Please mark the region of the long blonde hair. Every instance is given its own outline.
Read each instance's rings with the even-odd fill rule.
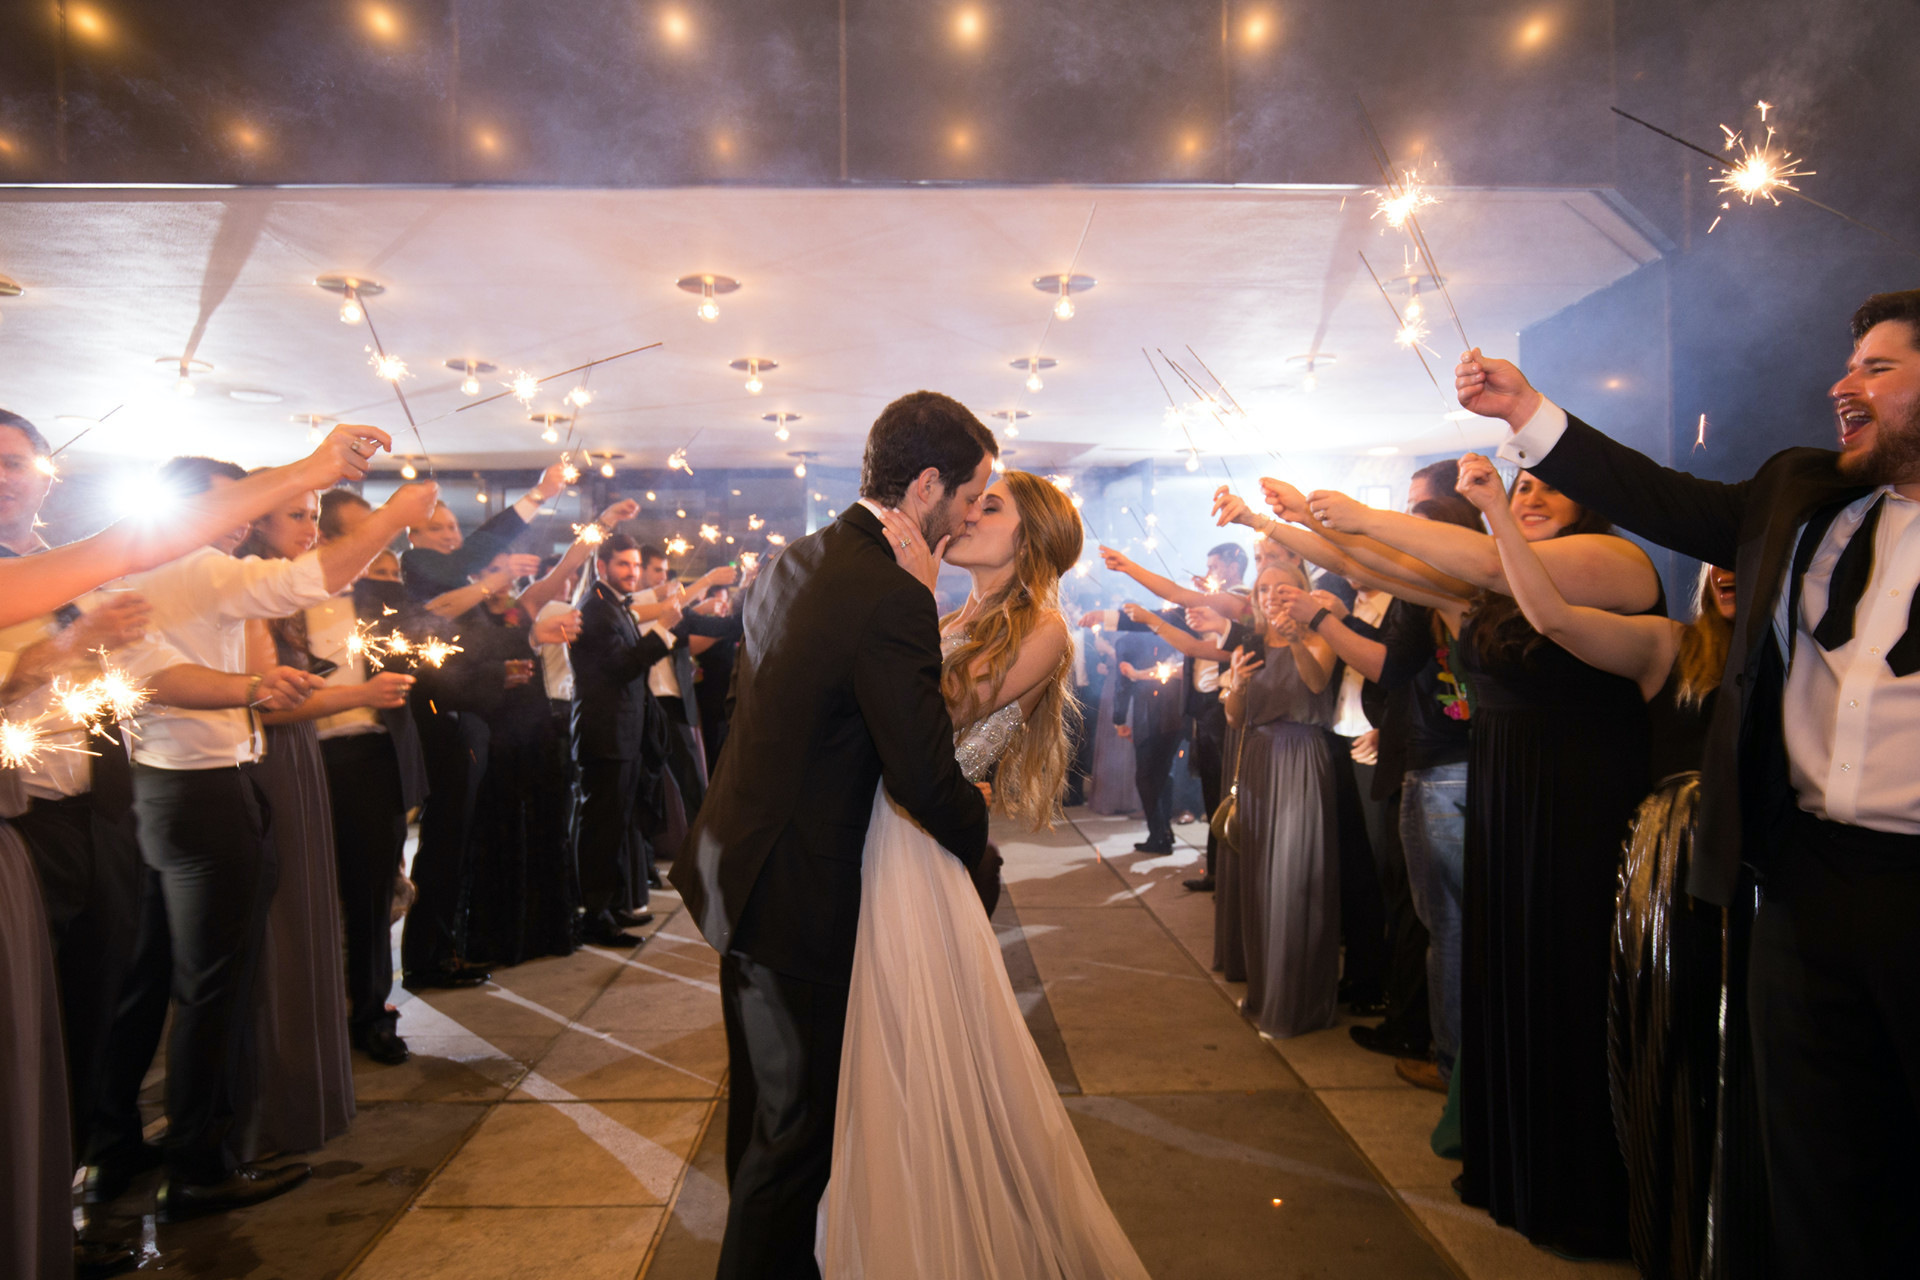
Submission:
[[[1679,678],[1677,693],[1681,706],[1698,708],[1709,693],[1720,686],[1731,646],[1732,622],[1720,613],[1712,579],[1716,567],[1703,563],[1696,588],[1694,617],[1682,631],[1675,663]]]
[[[970,622],[966,638],[945,658],[941,689],[951,707],[973,708],[977,686],[984,681],[991,693],[982,710],[992,709],[1024,642],[1040,628],[1060,617],[1058,581],[1078,560],[1083,544],[1080,515],[1056,485],[1032,473],[1010,470],[1002,476],[1020,518],[1012,576],[980,608]],[[1071,740],[1080,711],[1068,694],[1071,645],[1045,681],[1041,698],[1000,760],[994,779],[994,810],[1027,821],[1036,830],[1051,826],[1072,758]]]

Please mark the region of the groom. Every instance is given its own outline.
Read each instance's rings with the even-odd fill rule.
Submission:
[[[940,691],[941,656],[936,605],[927,587],[901,566],[875,509],[896,508],[917,524],[929,548],[975,524],[999,446],[973,414],[951,397],[920,390],[889,404],[869,431],[859,501],[830,526],[796,541],[761,575],[745,612],[730,733],[708,795],[671,878],[708,941],[722,954],[722,1000],[730,1058],[727,1158],[731,1202],[718,1273],[721,1279],[818,1276],[813,1258],[816,1212],[828,1182],[842,1038],[859,916],[864,840],[878,785],[972,871],[981,860],[987,837],[986,804],[955,761],[952,724]]]

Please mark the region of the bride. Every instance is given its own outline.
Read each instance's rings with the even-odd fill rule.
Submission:
[[[881,785],[864,848],[859,926],[843,1045],[829,1187],[821,1206],[815,1257],[828,1280],[895,1278],[1146,1277],[1146,1272],[1107,1205],[1011,989],[998,941],[965,867],[893,803]],[[1058,579],[1079,559],[1082,543],[1080,516],[1062,492],[1042,477],[1011,470],[985,492],[979,521],[946,546],[945,562],[970,571],[974,586],[964,607],[942,621],[943,689],[956,728],[956,753],[968,777],[979,783],[999,763],[991,794],[997,812],[1045,827],[1057,808],[1069,762],[1070,635],[1058,604]],[[931,588],[940,565],[906,516],[883,513],[900,562]]]

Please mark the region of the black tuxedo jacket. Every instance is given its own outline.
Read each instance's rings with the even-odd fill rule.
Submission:
[[[896,564],[878,518],[857,503],[826,528],[797,540],[762,572],[746,604],[729,734],[707,795],[671,877],[709,943],[785,974],[814,982],[844,984],[850,977],[859,914],[862,855],[877,785],[883,780],[891,797],[972,871],[981,861],[987,838],[986,802],[961,771],[954,754],[953,727],[939,688],[941,657],[935,600],[925,586]]]
[[[427,770],[415,716],[407,705],[396,708],[382,708],[376,713],[387,731],[395,753],[402,786],[403,807],[409,811],[422,805],[429,791]],[[353,597],[356,617],[361,622],[371,624],[378,631],[389,630],[396,617],[408,623],[408,634],[420,633],[413,624],[413,615],[404,610],[392,615],[384,613],[392,596],[366,589],[375,586],[396,586],[400,584],[375,584],[363,578],[353,586]]]
[[[568,647],[576,684],[571,714],[572,743],[576,759],[640,759],[659,754],[664,748],[664,718],[647,687],[647,675],[653,665],[670,654],[668,644],[652,632],[641,633],[618,592],[599,580],[580,607],[581,631]]]
[[[1183,732],[1192,672],[1191,659],[1185,662],[1185,679],[1179,684],[1151,679],[1129,680],[1119,674],[1117,664],[1123,662],[1144,671],[1178,653],[1139,624],[1133,624],[1140,630],[1116,637],[1116,679],[1114,706],[1114,724],[1126,725],[1130,709],[1134,713],[1136,737],[1178,735]]]
[[[1793,560],[1798,531],[1810,518],[1869,492],[1839,475],[1834,451],[1809,448],[1787,449],[1768,459],[1750,479],[1736,483],[1708,481],[1660,465],[1570,416],[1567,432],[1546,457],[1531,464],[1535,475],[1632,532],[1691,557],[1736,571],[1738,602],[1728,663],[1715,707],[1703,765],[1700,828],[1687,890],[1717,905],[1730,902],[1742,859],[1763,869],[1797,804],[1788,773],[1782,719],[1786,658],[1775,641],[1772,621]]]

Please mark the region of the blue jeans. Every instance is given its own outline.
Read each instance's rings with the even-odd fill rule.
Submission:
[[[1443,1076],[1450,1077],[1460,1041],[1464,873],[1464,838],[1468,764],[1462,763],[1406,772],[1404,776],[1400,820],[1411,893],[1416,913],[1430,934],[1427,965],[1431,1025],[1438,1064]]]

